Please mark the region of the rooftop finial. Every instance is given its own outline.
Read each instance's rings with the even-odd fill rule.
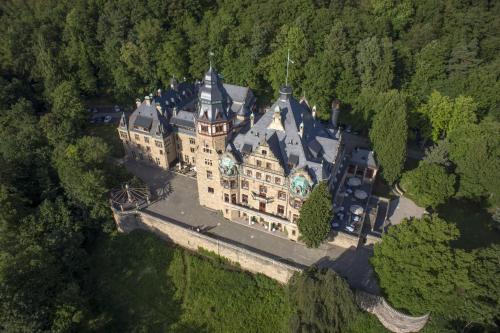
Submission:
[[[294,61],[290,59],[290,52],[288,48],[287,55],[287,60],[286,73],[286,77],[285,86],[288,86],[288,79],[289,69],[289,65],[290,63],[294,64]]]
[[[209,51],[209,57],[210,69],[212,69],[212,58],[214,55],[215,54],[211,51]]]

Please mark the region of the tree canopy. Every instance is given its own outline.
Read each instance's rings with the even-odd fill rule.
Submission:
[[[459,233],[456,227],[436,216],[425,216],[420,219],[404,220],[401,224],[391,227],[380,243],[375,246],[374,255],[371,261],[384,291],[392,305],[415,314],[423,314],[429,312],[462,322],[464,327],[471,323],[477,323],[495,326],[494,319],[500,314],[497,301],[499,292],[493,290],[498,283],[490,281],[499,270],[492,267],[497,264],[499,247],[496,245],[470,253],[450,247],[450,242],[458,238]]]
[[[447,173],[445,167],[437,164],[421,163],[416,169],[406,172],[401,179],[401,186],[406,191],[407,195],[413,199],[419,205],[425,207],[436,207],[440,204],[442,204],[455,193],[455,175]]]
[[[332,197],[328,186],[325,182],[321,182],[316,185],[307,199],[300,209],[300,216],[297,223],[300,231],[301,239],[308,247],[318,247],[327,237],[331,228],[330,226],[330,222],[332,218]]]
[[[304,272],[293,276],[289,285],[291,303],[293,310],[293,316],[290,324],[292,332],[344,332],[353,321],[357,312],[357,308],[355,304],[353,295],[346,282],[333,271],[329,269],[322,269],[312,268]]]
[[[370,130],[370,138],[373,144],[377,161],[379,162],[382,170],[382,175],[387,182],[392,184],[400,177],[406,158],[408,127],[407,122],[407,107],[404,97],[396,91],[391,91],[380,98],[380,108],[378,112],[374,117],[372,126]]]

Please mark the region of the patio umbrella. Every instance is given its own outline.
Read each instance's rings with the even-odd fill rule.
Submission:
[[[354,195],[357,198],[361,200],[363,200],[367,198],[368,197],[367,193],[363,190],[355,190]]]
[[[354,187],[357,186],[361,185],[361,180],[359,178],[355,177],[351,177],[348,181],[348,183],[349,185]]]
[[[352,205],[350,208],[351,213],[356,215],[360,215],[363,214],[364,210],[360,205]]]

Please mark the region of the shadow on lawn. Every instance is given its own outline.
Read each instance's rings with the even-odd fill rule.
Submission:
[[[359,247],[361,248],[350,247],[337,258],[336,259],[326,256],[317,261],[315,265],[322,268],[325,267],[332,269],[347,281],[352,288],[363,290],[373,294],[380,294],[380,290],[373,270],[369,260],[373,253],[372,249],[367,247]]]
[[[175,258],[175,250],[164,245],[161,240],[144,231],[136,231],[129,234],[120,234],[103,238],[99,241],[92,258],[91,265],[91,280],[88,287],[95,319],[89,322],[89,331],[100,332],[171,332],[174,325],[176,332],[208,332],[207,328],[188,324],[180,325],[182,310],[181,288],[185,288],[185,280],[182,262]]]

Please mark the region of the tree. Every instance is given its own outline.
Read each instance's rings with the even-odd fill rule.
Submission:
[[[309,197],[302,206],[300,210],[300,216],[298,221],[298,225],[301,238],[308,247],[318,247],[328,236],[330,229],[330,223],[332,216],[332,198],[328,186],[325,182],[321,182],[315,186]]]
[[[374,253],[371,262],[380,282],[380,286],[385,292],[390,303],[397,308],[403,309],[415,315],[420,315],[430,312],[436,315],[441,315],[451,318],[462,318],[464,305],[468,302],[463,297],[471,290],[472,286],[468,276],[468,268],[473,256],[461,250],[451,248],[450,242],[458,238],[459,234],[458,229],[453,225],[435,216],[425,216],[419,219],[404,220],[401,224],[392,226],[387,233],[383,235],[382,242],[375,245]]]
[[[376,159],[380,163],[384,179],[391,184],[395,182],[399,177],[403,168],[406,157],[406,146],[408,129],[407,125],[406,104],[404,97],[396,91],[391,91],[382,97],[380,107],[375,116],[369,133],[375,153]]]
[[[385,37],[381,40],[376,37],[371,37],[361,41],[357,47],[357,52],[358,72],[362,83],[362,87],[367,88],[372,88],[378,91],[383,92],[390,89],[392,87],[394,78],[394,63],[393,48],[391,40]]]
[[[441,165],[448,168],[451,164],[449,157],[450,144],[448,140],[439,140],[435,145],[431,147],[426,149],[424,157],[422,161],[424,163],[436,164]]]
[[[443,203],[455,193],[455,174],[448,174],[444,166],[436,164],[424,163],[420,163],[416,169],[407,172],[402,176],[401,185],[410,198],[414,199],[417,204],[424,207],[432,207],[434,208]]]
[[[50,144],[55,146],[61,143],[65,143],[72,142],[82,131],[87,115],[79,97],[79,94],[73,82],[65,81],[58,85],[51,95],[51,111],[44,115],[41,119],[41,126],[45,133]]]
[[[300,27],[283,25],[276,39],[274,45],[274,50],[267,58],[263,60],[263,65],[268,73],[268,81],[270,82],[274,92],[278,92],[280,87],[284,85],[285,81],[287,60],[287,53],[290,52],[290,58],[295,62],[289,65],[288,85],[298,87],[301,85],[304,75],[304,66],[307,60],[308,52],[308,45],[306,37]]]
[[[293,309],[293,314],[291,322],[291,332],[329,332],[333,333],[338,332],[344,332],[349,324],[354,321],[357,311],[353,295],[346,282],[333,271],[329,269],[322,269],[312,268],[302,273],[294,275],[289,283],[290,298]]]
[[[433,90],[440,90],[444,84],[446,77],[446,54],[447,50],[441,41],[434,40],[423,47],[415,57],[415,71],[411,80],[410,87],[413,96],[420,102],[425,101]]]
[[[100,138],[87,136],[79,139],[73,144],[66,146],[58,146],[54,154],[54,158],[55,164],[61,183],[69,197],[77,203],[90,210],[93,217],[103,217],[107,216],[109,210],[105,195],[108,190],[108,186],[106,180],[105,163],[109,154],[109,147]]]
[[[470,300],[468,304],[467,311],[468,316],[465,320],[469,323],[478,323],[488,325],[498,329],[498,319],[500,315],[500,282],[498,278],[500,271],[500,244],[494,244],[488,247],[479,249],[474,252],[474,260],[469,271],[471,279],[474,285],[473,290],[467,295]]]
[[[476,122],[477,105],[471,97],[459,96],[454,100],[447,96],[443,95],[437,91],[434,91],[431,95],[427,103],[421,106],[417,111],[428,119],[427,126],[422,130],[424,137],[432,137],[433,140],[437,140],[445,137],[452,131],[464,124],[472,123]]]
[[[485,120],[478,124],[471,123],[465,124],[452,132],[449,137],[450,143],[450,155],[451,159],[456,166],[455,171],[459,178],[458,196],[477,200],[483,197],[487,198],[490,204],[494,207],[500,207],[500,179],[493,174],[492,170],[500,170],[500,137],[498,134],[500,130],[500,123],[489,120]]]

